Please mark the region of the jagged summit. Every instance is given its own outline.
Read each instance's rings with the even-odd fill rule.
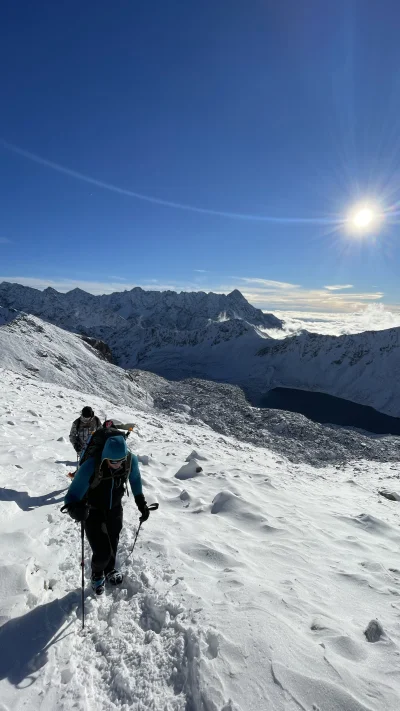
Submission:
[[[140,317],[146,309],[146,319],[152,322],[151,326],[165,325],[164,309],[168,311],[168,320],[176,321],[172,325],[176,328],[197,328],[189,322],[200,316],[217,321],[224,312],[230,318],[240,318],[254,325],[261,325],[271,328],[281,328],[282,322],[271,314],[266,314],[251,305],[237,288],[227,295],[201,291],[195,292],[185,292],[145,290],[137,285],[130,290],[95,296],[77,287],[65,293],[59,292],[52,287],[47,287],[44,291],[14,283],[0,282],[0,305],[7,307],[17,307],[46,319],[46,308],[49,298],[56,296],[67,312],[71,297],[79,297],[82,307],[90,301],[91,309],[96,302],[98,310],[121,314],[125,318]],[[180,323],[183,312],[187,312],[184,327]],[[232,305],[241,307],[239,312],[231,313]],[[172,304],[176,310],[173,315],[171,311]]]
[[[78,287],[73,288],[75,289],[70,290],[67,292],[66,293],[70,295],[75,294],[79,295],[81,294],[87,296],[85,295],[89,295],[88,292],[86,292],[80,288]],[[59,293],[61,292],[56,292]]]
[[[236,288],[229,294],[195,292],[153,291],[135,287],[131,290],[98,296],[88,293],[78,287],[66,293],[61,293],[50,287],[42,291],[17,284],[2,282],[0,286],[0,306],[30,313],[67,330],[106,342],[111,348],[117,363],[125,367],[134,367],[140,363],[144,368],[146,360],[154,349],[167,348],[177,367],[185,370],[186,356],[182,349],[203,343],[201,358],[209,359],[209,348],[233,339],[242,338],[252,349],[261,348],[266,337],[265,329],[281,328],[282,322],[271,314],[266,314],[252,306]],[[172,357],[171,349],[175,351]]]
[[[234,298],[238,300],[240,300],[247,303],[246,299],[245,298],[241,292],[237,289],[234,289],[233,291],[228,294],[228,298]]]

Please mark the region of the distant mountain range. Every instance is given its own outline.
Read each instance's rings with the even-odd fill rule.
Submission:
[[[207,351],[221,343],[226,343],[232,339],[253,340],[255,348],[260,347],[267,336],[262,329],[280,329],[283,322],[271,314],[266,314],[254,308],[237,289],[227,295],[201,292],[146,291],[138,287],[129,291],[113,293],[109,295],[95,296],[77,288],[65,294],[49,287],[43,291],[13,283],[1,282],[0,287],[0,306],[29,313],[67,330],[105,341],[111,349],[116,363],[126,368],[142,367],[147,369],[147,363],[156,352],[160,354],[173,348],[176,360],[182,351],[182,368],[186,359],[186,349],[201,346]],[[179,377],[179,371],[174,376]]]
[[[97,340],[89,342],[96,348],[102,348],[96,341],[101,338],[111,348],[115,363],[126,369],[135,368],[151,371],[171,380],[180,380],[193,377],[240,385],[255,405],[263,394],[274,387],[283,386],[323,392],[372,406],[389,415],[400,416],[400,328],[394,328],[382,331],[336,337],[304,332],[296,337],[272,338],[275,328],[277,337],[283,324],[280,320],[251,306],[237,289],[228,295],[198,293],[148,292],[140,288],[103,296],[94,296],[78,289],[63,295],[53,289],[40,291],[19,285],[2,282],[0,288],[0,325],[9,322],[22,310],[62,328]],[[103,348],[104,357],[109,357],[107,350]]]

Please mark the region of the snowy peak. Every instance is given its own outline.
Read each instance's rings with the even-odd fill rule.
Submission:
[[[43,291],[3,281],[0,285],[0,305],[30,312],[42,318],[54,321],[55,315],[48,312],[53,308],[55,299],[61,310],[58,320],[66,321],[71,307],[79,306],[83,314],[88,306],[99,315],[106,315],[108,322],[117,316],[130,321],[143,320],[146,326],[193,330],[205,325],[207,321],[219,321],[224,314],[228,318],[244,319],[251,324],[268,328],[281,328],[282,322],[271,314],[266,314],[250,305],[239,291],[235,290],[228,295],[202,292],[147,291],[137,286],[130,291],[116,292],[109,295],[94,296],[78,288],[64,294],[50,287]],[[85,327],[85,323],[81,321],[74,327]]]
[[[106,342],[111,347],[115,361],[124,367],[146,366],[146,360],[153,350],[178,348],[175,354],[169,353],[177,369],[187,370],[185,360],[186,354],[181,347],[204,345],[195,358],[210,360],[209,349],[214,345],[242,335],[249,336],[253,348],[262,346],[261,338],[269,338],[258,329],[281,328],[282,322],[270,314],[265,314],[248,303],[239,291],[235,290],[228,295],[202,292],[146,291],[139,287],[123,292],[115,292],[109,295],[95,296],[77,288],[65,294],[50,288],[41,291],[29,287],[3,282],[0,286],[0,306],[27,312],[67,330]]]

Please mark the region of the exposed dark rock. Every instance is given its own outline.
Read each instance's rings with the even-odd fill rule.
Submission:
[[[367,639],[370,643],[374,643],[378,641],[385,634],[383,628],[378,620],[371,620],[368,625],[364,633]]]
[[[102,359],[107,361],[113,364],[113,357],[112,352],[108,345],[104,341],[90,337],[86,336],[82,336],[83,341],[90,345],[99,352]]]
[[[346,462],[365,459],[385,462],[392,461],[399,461],[400,455],[397,437],[376,437],[365,433],[312,422],[300,414],[250,406],[241,388],[233,385],[213,382],[191,378],[173,383],[148,371],[130,370],[134,382],[148,392],[152,397],[155,407],[170,414],[173,419],[193,424],[203,422],[222,435],[233,437],[237,440],[268,448],[296,463],[304,462],[313,466],[342,465]]]
[[[379,494],[383,496],[387,499],[394,501],[400,501],[400,495],[394,492],[389,491],[385,489],[378,491]]]

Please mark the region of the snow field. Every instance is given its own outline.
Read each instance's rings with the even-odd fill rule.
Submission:
[[[400,504],[379,497],[376,490],[398,484],[396,465],[366,462],[323,468],[292,464],[269,451],[217,435],[206,426],[191,426],[153,412],[113,406],[105,400],[3,371],[0,426],[0,711],[39,710],[148,711],[398,711],[400,700],[400,608]],[[139,518],[132,497],[125,499],[119,558],[126,575],[123,585],[99,600],[86,593],[86,630],[80,627],[80,527],[58,511],[68,482],[66,474],[73,466],[73,451],[68,442],[69,427],[83,405],[90,403],[96,409],[139,424],[129,444],[138,455],[147,502],[160,501],[160,508],[142,528],[133,557],[127,560]],[[377,617],[385,633],[379,641],[370,644],[363,633],[369,622]],[[86,581],[89,575],[89,549],[86,543]]]

